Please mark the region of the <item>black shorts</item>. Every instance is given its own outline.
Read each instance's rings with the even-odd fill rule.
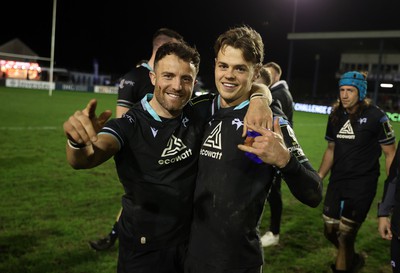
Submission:
[[[187,243],[178,246],[157,250],[148,251],[142,252],[137,252],[133,251],[131,247],[129,248],[124,247],[123,244],[119,244],[118,268],[117,272],[120,273],[168,273],[183,273],[183,264],[187,249]]]
[[[262,273],[262,266],[258,266],[254,268],[229,269],[223,269],[211,266],[201,262],[192,256],[188,255],[187,255],[184,266],[184,272],[187,273]]]
[[[376,194],[376,182],[372,181],[360,183],[356,186],[351,184],[353,181],[345,183],[344,182],[338,183],[329,183],[328,186],[325,197],[323,210],[323,214],[331,218],[338,219],[338,220],[342,217],[352,220],[358,223],[363,223],[369,210]]]

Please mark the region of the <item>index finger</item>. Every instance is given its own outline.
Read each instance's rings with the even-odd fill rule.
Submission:
[[[93,142],[97,140],[97,132],[96,128],[97,124],[96,116],[95,112],[97,107],[97,100],[95,99],[91,99],[86,106],[84,110],[82,110],[82,114],[79,118],[80,121],[83,127],[84,132],[80,132],[84,135],[85,135]],[[86,140],[86,137],[82,139]],[[90,144],[86,142],[85,140],[86,144]]]
[[[243,122],[243,128],[242,137],[245,137],[247,133],[248,129],[246,116],[245,115]]]
[[[91,99],[88,103],[84,110],[82,112],[90,118],[90,119],[94,117],[95,116],[95,112],[97,107],[97,100],[95,99]]]

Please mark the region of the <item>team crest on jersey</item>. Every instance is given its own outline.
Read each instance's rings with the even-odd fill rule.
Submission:
[[[203,144],[203,146],[218,150],[219,151],[215,151],[202,148],[200,151],[200,155],[209,157],[217,159],[221,159],[222,155],[222,145],[221,136],[222,120],[212,131],[210,134],[206,139]]]
[[[367,123],[367,118],[360,118],[359,121],[360,125],[364,124],[362,123]]]
[[[243,122],[238,118],[234,118],[236,119],[232,120],[232,125],[236,125],[236,130],[238,130],[242,125],[243,127]]]
[[[176,154],[180,151],[187,148],[186,146],[182,141],[182,140],[172,135],[167,144],[167,146],[164,150],[161,156],[164,157],[171,156]]]
[[[159,165],[164,165],[174,163],[183,160],[192,156],[192,150],[187,148],[187,147],[180,138],[178,138],[173,135],[172,135],[167,144],[167,146],[163,151],[161,157],[163,158],[158,161]]]
[[[220,122],[212,131],[205,141],[204,140],[203,146],[219,149],[221,150],[222,149],[221,136],[221,132],[222,122]]]
[[[355,139],[355,137],[353,129],[351,125],[350,120],[348,120],[342,127],[337,135],[337,138],[344,139]]]

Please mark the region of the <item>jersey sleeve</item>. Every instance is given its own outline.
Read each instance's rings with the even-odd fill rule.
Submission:
[[[119,145],[119,149],[121,149],[128,141],[131,134],[130,132],[133,127],[135,126],[131,125],[135,123],[135,122],[134,118],[128,114],[124,114],[121,118],[115,118],[108,121],[100,131],[99,134],[108,134],[112,136],[118,141]]]
[[[202,95],[191,99],[188,104],[192,110],[194,115],[195,115],[201,120],[205,122],[213,115],[213,106],[212,108],[213,101],[216,96],[216,95],[210,93],[208,94]]]
[[[395,142],[395,134],[392,126],[389,119],[385,113],[383,111],[382,114],[383,114],[379,120],[380,125],[379,128],[380,128],[379,131],[378,140],[379,144],[391,144]]]
[[[285,181],[293,195],[301,202],[311,207],[317,207],[322,200],[322,190],[323,186],[322,181],[317,172],[310,163],[297,139],[293,130],[287,121],[281,118],[280,119],[280,125],[285,143],[291,154],[291,157],[287,165],[279,170],[282,174],[282,177]]]
[[[131,108],[133,104],[139,101],[148,93],[153,93],[153,86],[150,79],[149,74],[149,70],[145,67],[140,66],[135,68],[123,76],[120,81],[118,88],[118,92],[117,105],[122,107]]]
[[[325,139],[326,140],[330,142],[334,142],[335,140],[335,135],[334,135],[332,122],[330,121],[331,117],[329,115],[328,119],[327,126],[326,126]]]
[[[129,72],[122,77],[118,86],[118,92],[117,105],[120,106],[124,107],[129,108],[133,105],[134,101],[133,100],[134,89],[136,82],[136,80],[133,73]]]
[[[389,170],[389,174],[384,183],[384,189],[383,194],[382,201],[378,203],[378,217],[382,217],[389,216],[395,203],[395,197],[396,187],[400,187],[399,166],[400,149],[397,145],[396,153]]]

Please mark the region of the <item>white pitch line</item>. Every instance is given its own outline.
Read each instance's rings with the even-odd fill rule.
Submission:
[[[26,130],[56,130],[60,128],[61,127],[53,126],[36,126],[38,127],[33,126],[21,127],[23,126],[19,127],[0,127],[0,130],[13,130],[17,131]]]
[[[299,123],[295,122],[295,126],[326,126],[326,123]]]

